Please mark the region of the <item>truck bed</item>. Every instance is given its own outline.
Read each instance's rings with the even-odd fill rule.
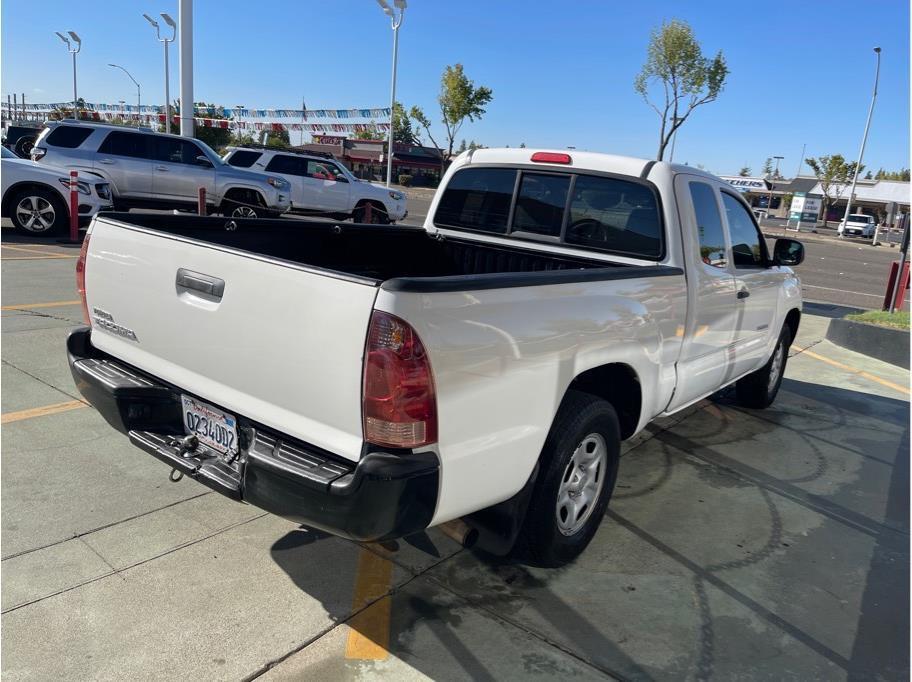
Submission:
[[[517,286],[543,283],[540,277],[528,278],[531,273],[551,273],[558,276],[546,278],[556,283],[561,282],[679,274],[676,268],[631,266],[581,258],[553,255],[516,247],[505,247],[458,239],[437,239],[418,228],[313,221],[252,219],[229,221],[225,218],[131,213],[106,215],[129,226],[151,229],[165,234],[324,270],[395,290],[454,290]],[[234,222],[236,229],[226,230],[227,222]]]

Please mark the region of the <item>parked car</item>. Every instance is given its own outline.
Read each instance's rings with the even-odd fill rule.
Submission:
[[[0,147],[0,183],[2,187],[2,198],[0,202],[0,214],[10,219],[14,227],[20,232],[35,236],[51,236],[65,231],[69,225],[70,176],[69,169],[40,164],[19,157],[6,147]],[[78,179],[78,203],[79,223],[84,227],[99,210],[112,209],[112,198],[110,185],[99,175],[82,171]]]
[[[253,168],[284,177],[291,185],[291,212],[309,215],[326,215],[341,219],[352,218],[355,222],[392,223],[404,219],[407,215],[406,197],[403,192],[358,179],[342,164],[334,160],[332,155],[246,146],[242,147],[229,147],[224,159],[230,165],[240,168]],[[368,204],[371,208],[369,222],[367,208]]]
[[[656,417],[675,413],[732,383],[741,405],[766,408],[776,397],[801,315],[801,286],[792,268],[804,259],[801,243],[779,238],[771,255],[746,202],[726,182],[706,172],[666,163],[584,152],[478,149],[457,157],[431,203],[424,230],[385,226],[239,220],[227,231],[221,218],[138,214],[127,224],[99,216],[85,242],[76,273],[87,323],[68,337],[69,362],[77,387],[111,425],[180,475],[284,517],[360,541],[392,539],[452,520],[471,530],[460,536],[494,553],[514,552],[539,565],[561,565],[584,550],[602,520],[617,477],[621,440],[633,437]]]
[[[754,215],[758,221],[768,218],[768,210],[764,208],[753,208],[752,211]]]
[[[29,158],[30,151],[33,147],[35,142],[41,131],[41,126],[37,125],[9,125],[5,130],[3,145],[8,148],[21,158]]]
[[[845,236],[859,236],[867,238],[874,236],[876,226],[875,217],[864,214],[850,214],[847,219],[842,219],[838,227],[838,233]]]
[[[31,158],[36,161],[80,169],[89,169],[104,176],[111,184],[117,209],[148,208],[196,210],[199,188],[205,188],[208,209],[236,217],[255,217],[278,216],[290,207],[289,183],[281,177],[235,168],[226,164],[210,147],[198,140],[122,126],[93,124],[74,121],[62,121],[49,124],[32,149]]]

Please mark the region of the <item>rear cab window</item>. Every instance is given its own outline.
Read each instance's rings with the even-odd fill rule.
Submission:
[[[227,163],[232,166],[242,168],[249,168],[262,156],[262,152],[258,152],[243,150],[234,151],[227,159]]]
[[[664,233],[656,190],[647,182],[615,176],[490,167],[465,168],[454,174],[445,189],[434,216],[434,225],[505,235],[520,240],[543,241],[587,248],[652,260],[660,260],[664,254]]]
[[[44,142],[53,146],[64,148],[77,148],[90,136],[93,131],[91,128],[66,125],[59,125],[52,130]]]

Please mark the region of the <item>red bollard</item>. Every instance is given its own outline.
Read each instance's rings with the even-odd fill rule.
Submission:
[[[206,191],[205,187],[200,187],[198,190],[198,214],[202,216],[207,216],[206,197]]]
[[[78,241],[79,233],[78,196],[78,172],[75,170],[70,170],[70,239],[73,243]]]
[[[892,262],[882,309],[885,310],[890,310],[895,298],[895,308],[901,308],[905,299],[906,291],[909,287],[910,279],[910,264],[908,261],[903,264],[902,272],[899,271],[900,262]],[[897,278],[899,278],[898,287],[897,284]]]
[[[365,204],[363,222],[368,224],[372,223],[372,206],[369,202]]]

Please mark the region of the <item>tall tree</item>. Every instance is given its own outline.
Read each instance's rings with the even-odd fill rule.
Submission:
[[[772,176],[774,168],[773,169],[772,157],[767,157],[764,163],[763,168],[763,173],[765,178],[769,178]]]
[[[751,175],[752,171],[751,167],[745,166],[741,168],[739,172],[739,176],[743,177],[747,177]]]
[[[446,159],[452,156],[456,136],[466,120],[474,122],[486,113],[486,107],[493,98],[493,91],[485,86],[477,86],[466,76],[462,64],[457,64],[446,67],[441,78],[441,87],[437,98],[441,113],[441,121],[444,127],[446,147],[439,146],[430,131],[431,123],[420,107],[413,106],[410,111],[410,116],[423,128],[440,155],[442,170]]]
[[[416,146],[421,143],[412,127],[412,122],[402,104],[398,101],[393,104],[392,118],[393,134],[394,143]]]
[[[380,131],[377,127],[375,122],[371,121],[364,129],[355,132],[352,137],[359,140],[383,140],[387,139],[386,134]]]
[[[666,149],[674,134],[686,121],[697,107],[715,101],[722,89],[729,71],[721,51],[712,59],[705,58],[690,26],[685,21],[673,20],[652,31],[647,53],[647,59],[634,82],[634,88],[656,112],[660,118],[660,134],[657,160],[662,160]]]
[[[841,154],[835,154],[806,159],[806,163],[811,167],[821,187],[823,193],[824,213],[824,225],[827,226],[827,217],[830,206],[837,202],[847,189],[855,172],[856,162],[847,162]],[[861,166],[857,169],[860,173],[865,167]]]

